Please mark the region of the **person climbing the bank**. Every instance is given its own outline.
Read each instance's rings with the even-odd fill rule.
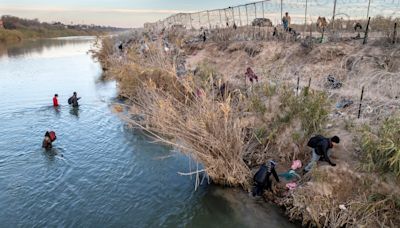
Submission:
[[[289,31],[289,28],[291,24],[291,17],[290,17],[288,12],[286,12],[284,17],[282,19],[283,26],[285,31]]]
[[[73,92],[73,96],[71,96],[68,100],[68,104],[72,105],[74,107],[79,107],[79,105],[78,100],[82,98],[81,97],[77,97],[77,93],[75,92]]]
[[[309,172],[313,167],[319,160],[323,160],[327,162],[332,166],[336,166],[336,164],[331,161],[329,157],[331,154],[331,150],[334,146],[334,144],[339,144],[341,139],[337,136],[333,136],[332,138],[326,138],[320,135],[316,136],[312,137],[309,141],[307,145],[312,148],[312,157],[310,163],[305,167],[304,172]]]
[[[261,196],[265,188],[270,191],[272,191],[272,181],[270,177],[271,175],[272,174],[277,182],[281,182],[280,181],[275,169],[276,165],[276,161],[270,160],[268,162],[262,165],[261,166],[254,176],[253,179],[255,183],[255,187],[253,190],[253,196]]]
[[[272,36],[274,37],[278,36],[278,32],[277,27],[274,27],[273,34]]]
[[[258,77],[250,67],[249,66],[246,70],[245,75],[245,82],[247,81],[247,77],[251,83],[252,85],[254,80],[255,81],[258,82]]]
[[[46,131],[42,144],[42,148],[43,148],[47,150],[51,149],[52,148],[52,144],[56,139],[57,138],[55,132],[53,131]]]
[[[361,37],[360,32],[363,28],[360,22],[356,22],[353,26],[355,32],[357,32],[357,36],[353,38],[356,39],[357,39]]]
[[[59,106],[58,101],[58,94],[55,94],[53,98],[53,105],[54,107],[58,107]]]

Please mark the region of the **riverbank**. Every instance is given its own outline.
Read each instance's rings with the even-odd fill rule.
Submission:
[[[310,151],[306,145],[309,137],[315,134],[338,135],[342,138],[340,145],[333,151],[334,168],[322,162],[308,174],[301,176],[296,189],[289,191],[285,189],[285,182],[276,185],[275,194],[265,193],[266,198],[286,208],[289,219],[302,221],[303,225],[310,225],[330,227],[347,226],[391,226],[400,222],[397,215],[400,211],[399,178],[400,159],[398,159],[400,140],[399,101],[399,78],[400,47],[379,39],[364,46],[357,40],[324,43],[296,42],[282,34],[281,38],[272,37],[272,31],[266,31],[261,38],[250,28],[212,30],[207,36],[207,41],[203,42],[199,32],[176,28],[160,32],[138,32],[122,38],[104,39],[100,51],[94,55],[100,60],[106,76],[117,80],[120,94],[130,107],[129,114],[124,119],[134,127],[143,129],[161,142],[174,146],[204,165],[204,170],[216,184],[242,187],[249,192],[252,184],[252,176],[259,165],[271,158],[279,162],[278,171],[282,173],[288,170],[292,161],[299,158],[305,165],[310,160]],[[358,103],[363,85],[366,91],[363,97],[361,118],[358,118]],[[258,77],[251,82],[244,75],[249,66]]]

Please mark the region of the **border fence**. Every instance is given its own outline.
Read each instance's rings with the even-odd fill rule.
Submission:
[[[368,25],[370,32],[382,32],[396,34],[397,25],[400,21],[400,0],[266,0],[220,9],[208,10],[191,13],[180,13],[172,15],[164,20],[160,20],[154,23],[146,23],[144,28],[159,30],[176,26],[183,27],[187,29],[212,29],[225,28],[235,26],[239,27],[252,26],[256,26],[255,18],[265,18],[269,20],[274,27],[282,24],[282,18],[287,11],[291,19],[291,26],[300,33],[311,32],[319,29],[316,25],[319,16],[326,18],[326,31],[332,32],[349,31],[354,31],[354,24],[359,22],[366,31],[369,16],[372,24]]]

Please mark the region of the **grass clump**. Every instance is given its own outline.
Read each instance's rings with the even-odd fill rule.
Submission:
[[[267,110],[267,109],[264,103],[259,96],[255,95],[251,98],[251,105],[250,110],[254,112],[259,113],[263,115],[264,115]]]
[[[395,174],[398,178],[400,175],[400,115],[395,115],[385,120],[380,128],[375,133],[370,127],[364,127],[362,137],[362,148],[364,152],[364,162],[363,166],[366,170],[371,171],[378,170],[376,171],[389,172]]]
[[[287,122],[294,119],[298,119],[301,123],[302,129],[306,137],[315,133],[320,133],[324,122],[325,122],[328,115],[328,109],[329,102],[325,93],[321,92],[314,91],[312,92],[307,89],[302,92],[299,96],[296,96],[291,90],[285,89],[283,95],[280,96],[281,100],[281,108],[284,112],[285,115],[281,118],[282,121]]]
[[[127,121],[138,127],[144,129],[160,141],[178,148],[184,153],[189,155],[204,165],[204,169],[214,182],[218,184],[233,186],[239,186],[247,187],[250,176],[250,170],[243,161],[244,143],[243,125],[241,122],[241,115],[229,97],[222,101],[215,100],[209,97],[211,93],[207,93],[198,98],[192,98],[189,90],[182,94],[187,94],[186,99],[177,99],[172,92],[159,87],[154,83],[147,81],[137,88],[140,92],[134,97],[129,97],[135,108],[145,118],[141,121],[137,121],[130,119]]]

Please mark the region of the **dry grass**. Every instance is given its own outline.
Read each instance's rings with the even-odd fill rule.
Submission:
[[[337,168],[333,170],[329,166],[314,170],[310,175],[312,181],[306,183],[284,200],[283,204],[287,206],[287,213],[293,218],[303,221],[303,225],[322,227],[366,227],[394,227],[394,225],[399,223],[400,201],[399,195],[395,192],[391,192],[380,185],[378,181],[374,180],[374,176],[356,173],[346,166]]]
[[[208,97],[213,95],[203,94],[202,97],[193,99],[188,90],[186,100],[179,100],[169,93],[159,88],[154,83],[148,82],[138,89],[141,91],[138,96],[128,98],[134,103],[134,113],[145,116],[141,121],[127,120],[136,126],[151,132],[151,134],[162,142],[172,145],[180,149],[184,153],[188,154],[203,165],[207,173],[215,183],[226,185],[235,186],[240,185],[244,187],[248,186],[250,175],[250,170],[244,163],[242,158],[244,141],[243,128],[241,121],[241,115],[237,109],[237,105],[233,105],[230,97],[223,101],[217,101]]]
[[[239,110],[242,104],[240,96],[233,103],[231,95],[221,100],[215,91],[213,74],[206,76],[210,71],[206,69],[198,70],[204,79],[198,80],[190,76],[179,80],[174,72],[174,60],[177,56],[171,56],[163,51],[155,43],[150,45],[148,52],[140,55],[135,49],[127,55],[129,62],[112,70],[119,82],[119,88],[121,95],[128,99],[132,106],[130,114],[141,118],[130,118],[126,115],[125,119],[134,126],[144,130],[161,142],[177,147],[184,153],[188,154],[203,165],[207,173],[215,183],[233,186],[240,185],[247,188],[249,183],[250,171],[242,159],[244,142],[243,125],[241,121],[242,115]],[[202,89],[202,93],[196,96],[198,89]]]
[[[109,37],[105,37],[101,39],[99,38],[98,37],[94,45],[96,49],[91,51],[93,58],[97,59],[101,64],[103,69],[103,71],[108,71],[106,70],[110,69],[113,64],[114,55],[115,51],[114,47],[115,43],[113,39]]]
[[[135,42],[122,57],[116,59],[114,50],[104,55],[110,71],[117,80],[121,95],[127,98],[130,108],[129,115],[122,117],[135,127],[145,130],[158,141],[176,147],[202,164],[205,171],[216,184],[249,187],[251,183],[251,168],[272,157],[284,165],[294,159],[305,159],[309,155],[304,145],[310,135],[325,132],[325,125],[328,121],[341,122],[340,114],[332,114],[332,103],[343,97],[350,98],[356,102],[359,98],[359,86],[366,85],[364,122],[375,123],[369,119],[392,115],[391,106],[398,107],[396,78],[398,74],[398,49],[393,47],[391,53],[377,47],[362,48],[354,43],[336,45],[319,44],[307,51],[296,43],[262,43],[249,49],[258,50],[256,55],[246,52],[247,42],[232,43],[231,40],[241,34],[251,33],[250,29],[235,34],[228,29],[211,36],[218,44],[200,44],[201,52],[200,61],[195,62],[196,72],[177,78],[176,71],[177,60],[187,54],[182,51],[182,45],[195,34],[183,34],[179,31],[167,31],[164,35],[173,46],[170,52],[165,52],[160,41],[147,42],[148,51],[140,52],[140,42]],[[283,200],[291,218],[303,221],[305,225],[332,227],[347,226],[390,226],[399,221],[395,215],[399,212],[399,197],[381,186],[386,181],[370,173],[361,173],[344,162],[335,167],[320,167],[311,174],[303,178],[299,188]],[[242,73],[250,65],[260,77],[260,82],[252,85],[244,84]],[[343,82],[343,87],[335,90],[324,87],[326,78],[330,73]],[[358,122],[353,118],[358,108],[354,105],[339,112],[347,112],[346,120],[357,126]],[[226,96],[222,97],[219,88],[224,82],[227,86]],[[365,110],[378,102],[382,102],[371,114]],[[300,91],[297,96],[295,92],[297,77],[300,77]],[[308,88],[308,78],[312,79],[311,88]],[[340,209],[338,205],[344,205],[347,209]],[[186,46],[184,50],[193,50]],[[153,35],[148,34],[148,41]],[[189,52],[195,55],[197,51]],[[354,149],[352,144],[348,149]],[[396,186],[390,189],[398,190]]]

